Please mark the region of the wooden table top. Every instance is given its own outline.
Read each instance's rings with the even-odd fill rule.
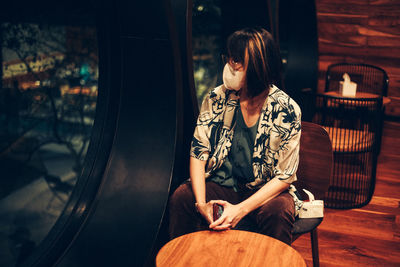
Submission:
[[[196,232],[181,236],[170,241],[160,250],[156,258],[156,266],[161,267],[168,266],[181,267],[224,266],[234,266],[236,267],[249,266],[255,267],[260,266],[277,266],[281,267],[288,266],[292,267],[301,266],[306,266],[305,262],[301,255],[293,248],[278,240],[264,235],[251,232],[236,230],[218,231],[204,231]]]
[[[356,92],[356,96],[353,98],[374,98],[379,97],[379,95],[365,92]],[[325,92],[324,94],[333,96],[338,97],[342,97],[351,98],[351,96],[344,96],[339,93],[341,92],[335,91],[328,91],[330,92]],[[388,97],[386,97],[384,96],[382,100],[384,106],[390,103],[391,101],[392,100]]]

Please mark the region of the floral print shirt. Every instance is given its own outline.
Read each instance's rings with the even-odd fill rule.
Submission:
[[[259,188],[272,179],[276,178],[287,183],[291,183],[297,180],[296,173],[299,160],[299,152],[301,129],[301,112],[298,104],[284,92],[272,84],[270,88],[269,94],[262,108],[256,135],[252,160],[252,167],[255,179],[251,182],[247,183],[246,186],[251,189],[255,189]],[[206,177],[212,175],[214,171],[221,167],[231,148],[235,127],[235,120],[234,116],[239,105],[239,92],[227,89],[222,85],[210,92],[204,99],[198,119],[191,146],[191,156],[201,160],[207,161],[206,168]]]

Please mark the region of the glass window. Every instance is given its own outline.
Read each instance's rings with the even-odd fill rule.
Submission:
[[[200,104],[207,93],[218,85],[222,83],[222,71],[223,69],[221,57],[221,53],[224,46],[222,36],[221,0],[193,0],[192,34],[193,60],[194,77],[198,102]]]
[[[23,23],[1,22],[0,27],[1,62],[0,105],[0,168],[1,172],[0,187],[0,266],[14,266],[27,258],[48,233],[61,213],[69,197],[80,174],[88,146],[95,114],[98,84],[98,60],[96,30],[95,26],[72,26],[44,23]]]

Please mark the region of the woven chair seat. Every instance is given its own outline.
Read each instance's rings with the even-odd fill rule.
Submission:
[[[370,132],[359,130],[350,129],[333,127],[326,126],[324,127],[327,131],[331,139],[333,150],[335,152],[357,152],[364,151],[372,149],[372,146],[374,142],[375,134]]]

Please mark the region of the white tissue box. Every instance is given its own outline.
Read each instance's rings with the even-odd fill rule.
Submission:
[[[344,81],[339,81],[339,91],[342,96],[355,97],[356,95],[357,85],[356,83],[351,81],[350,78],[350,76],[346,73],[344,73],[343,76]]]
[[[324,204],[322,200],[313,200],[315,201],[308,202],[304,202],[300,210],[299,211],[299,218],[319,218],[323,217],[323,214]]]
[[[343,86],[344,82],[342,81],[340,81],[339,84],[339,90],[342,96],[346,96],[355,97],[356,95],[357,84],[355,82],[351,82],[345,86]]]
[[[314,200],[314,195],[310,192],[307,190],[303,189],[303,191],[307,194],[309,198],[309,202],[303,202],[301,209],[299,211],[299,218],[319,218],[323,217],[324,204],[323,200]]]

